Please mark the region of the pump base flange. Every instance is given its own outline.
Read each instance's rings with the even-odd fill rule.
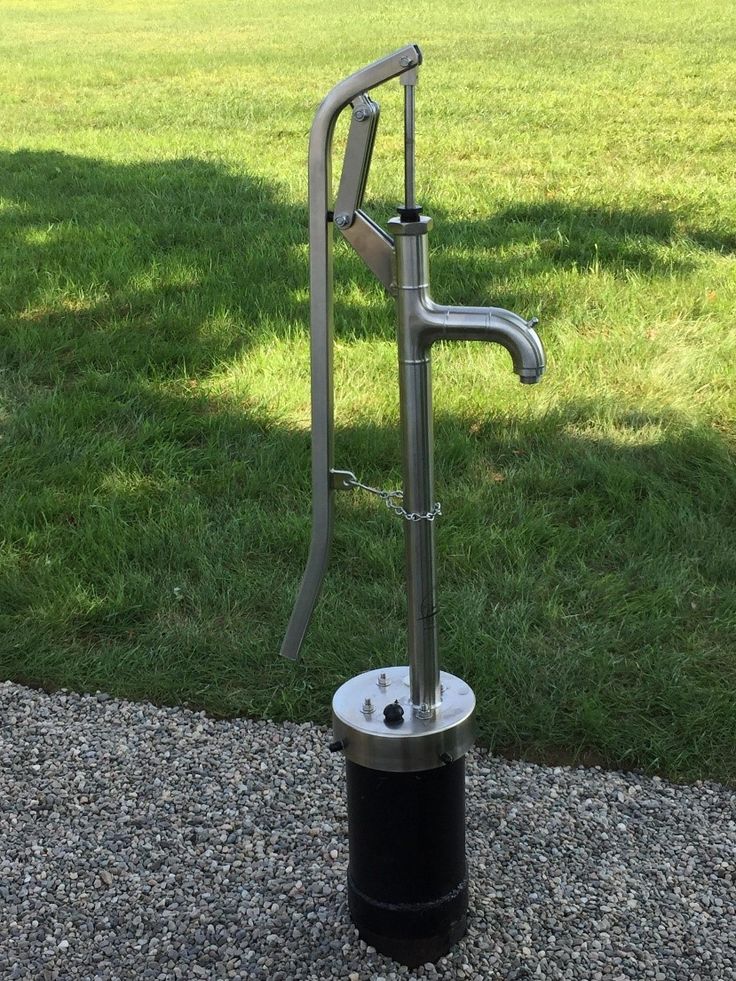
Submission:
[[[334,740],[342,743],[341,747],[347,760],[375,770],[397,772],[413,772],[445,767],[447,763],[462,758],[473,744],[475,737],[475,696],[469,685],[461,679],[444,671],[440,672],[441,701],[431,719],[422,717],[416,712],[411,698],[409,665],[373,669],[352,678],[342,684],[333,697],[332,708]],[[398,718],[389,721],[385,710],[396,707]],[[366,704],[372,705],[370,711],[366,711]]]

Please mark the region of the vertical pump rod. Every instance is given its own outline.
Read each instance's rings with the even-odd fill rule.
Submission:
[[[410,210],[416,209],[415,171],[415,90],[417,74],[415,69],[410,75],[414,76],[404,82],[404,105],[405,151],[404,155],[405,171],[405,209]]]
[[[404,207],[399,209],[402,214],[407,220],[416,219],[419,215],[419,208],[416,202],[415,160],[415,91],[418,78],[418,73],[416,68],[402,76],[401,83],[404,88]]]

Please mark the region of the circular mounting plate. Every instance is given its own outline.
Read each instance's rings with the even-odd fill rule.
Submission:
[[[427,770],[442,766],[462,757],[473,744],[475,736],[475,696],[469,685],[451,674],[441,671],[442,699],[433,719],[422,719],[415,715],[410,695],[408,666],[396,666],[375,669],[348,680],[334,694],[332,705],[334,739],[342,741],[345,755],[351,761],[369,768],[394,772]],[[383,708],[397,701],[404,711],[404,721],[398,725],[386,725]],[[379,684],[380,674],[385,674],[388,685]],[[373,711],[365,710],[366,699],[370,699]]]

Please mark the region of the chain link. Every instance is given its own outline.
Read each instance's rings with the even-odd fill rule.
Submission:
[[[403,491],[399,490],[388,491],[372,487],[363,483],[356,479],[345,479],[345,485],[363,490],[377,496],[383,500],[388,509],[409,521],[414,522],[422,520],[433,521],[442,514],[440,501],[433,504],[432,510],[426,513],[408,512],[400,505],[393,502],[397,499],[403,497]]]

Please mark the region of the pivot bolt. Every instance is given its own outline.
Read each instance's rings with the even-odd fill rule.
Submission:
[[[350,217],[345,214],[340,214],[335,217],[334,221],[338,228],[347,228],[350,224]]]
[[[354,118],[358,121],[363,121],[369,116],[364,108],[358,108],[354,113]]]

